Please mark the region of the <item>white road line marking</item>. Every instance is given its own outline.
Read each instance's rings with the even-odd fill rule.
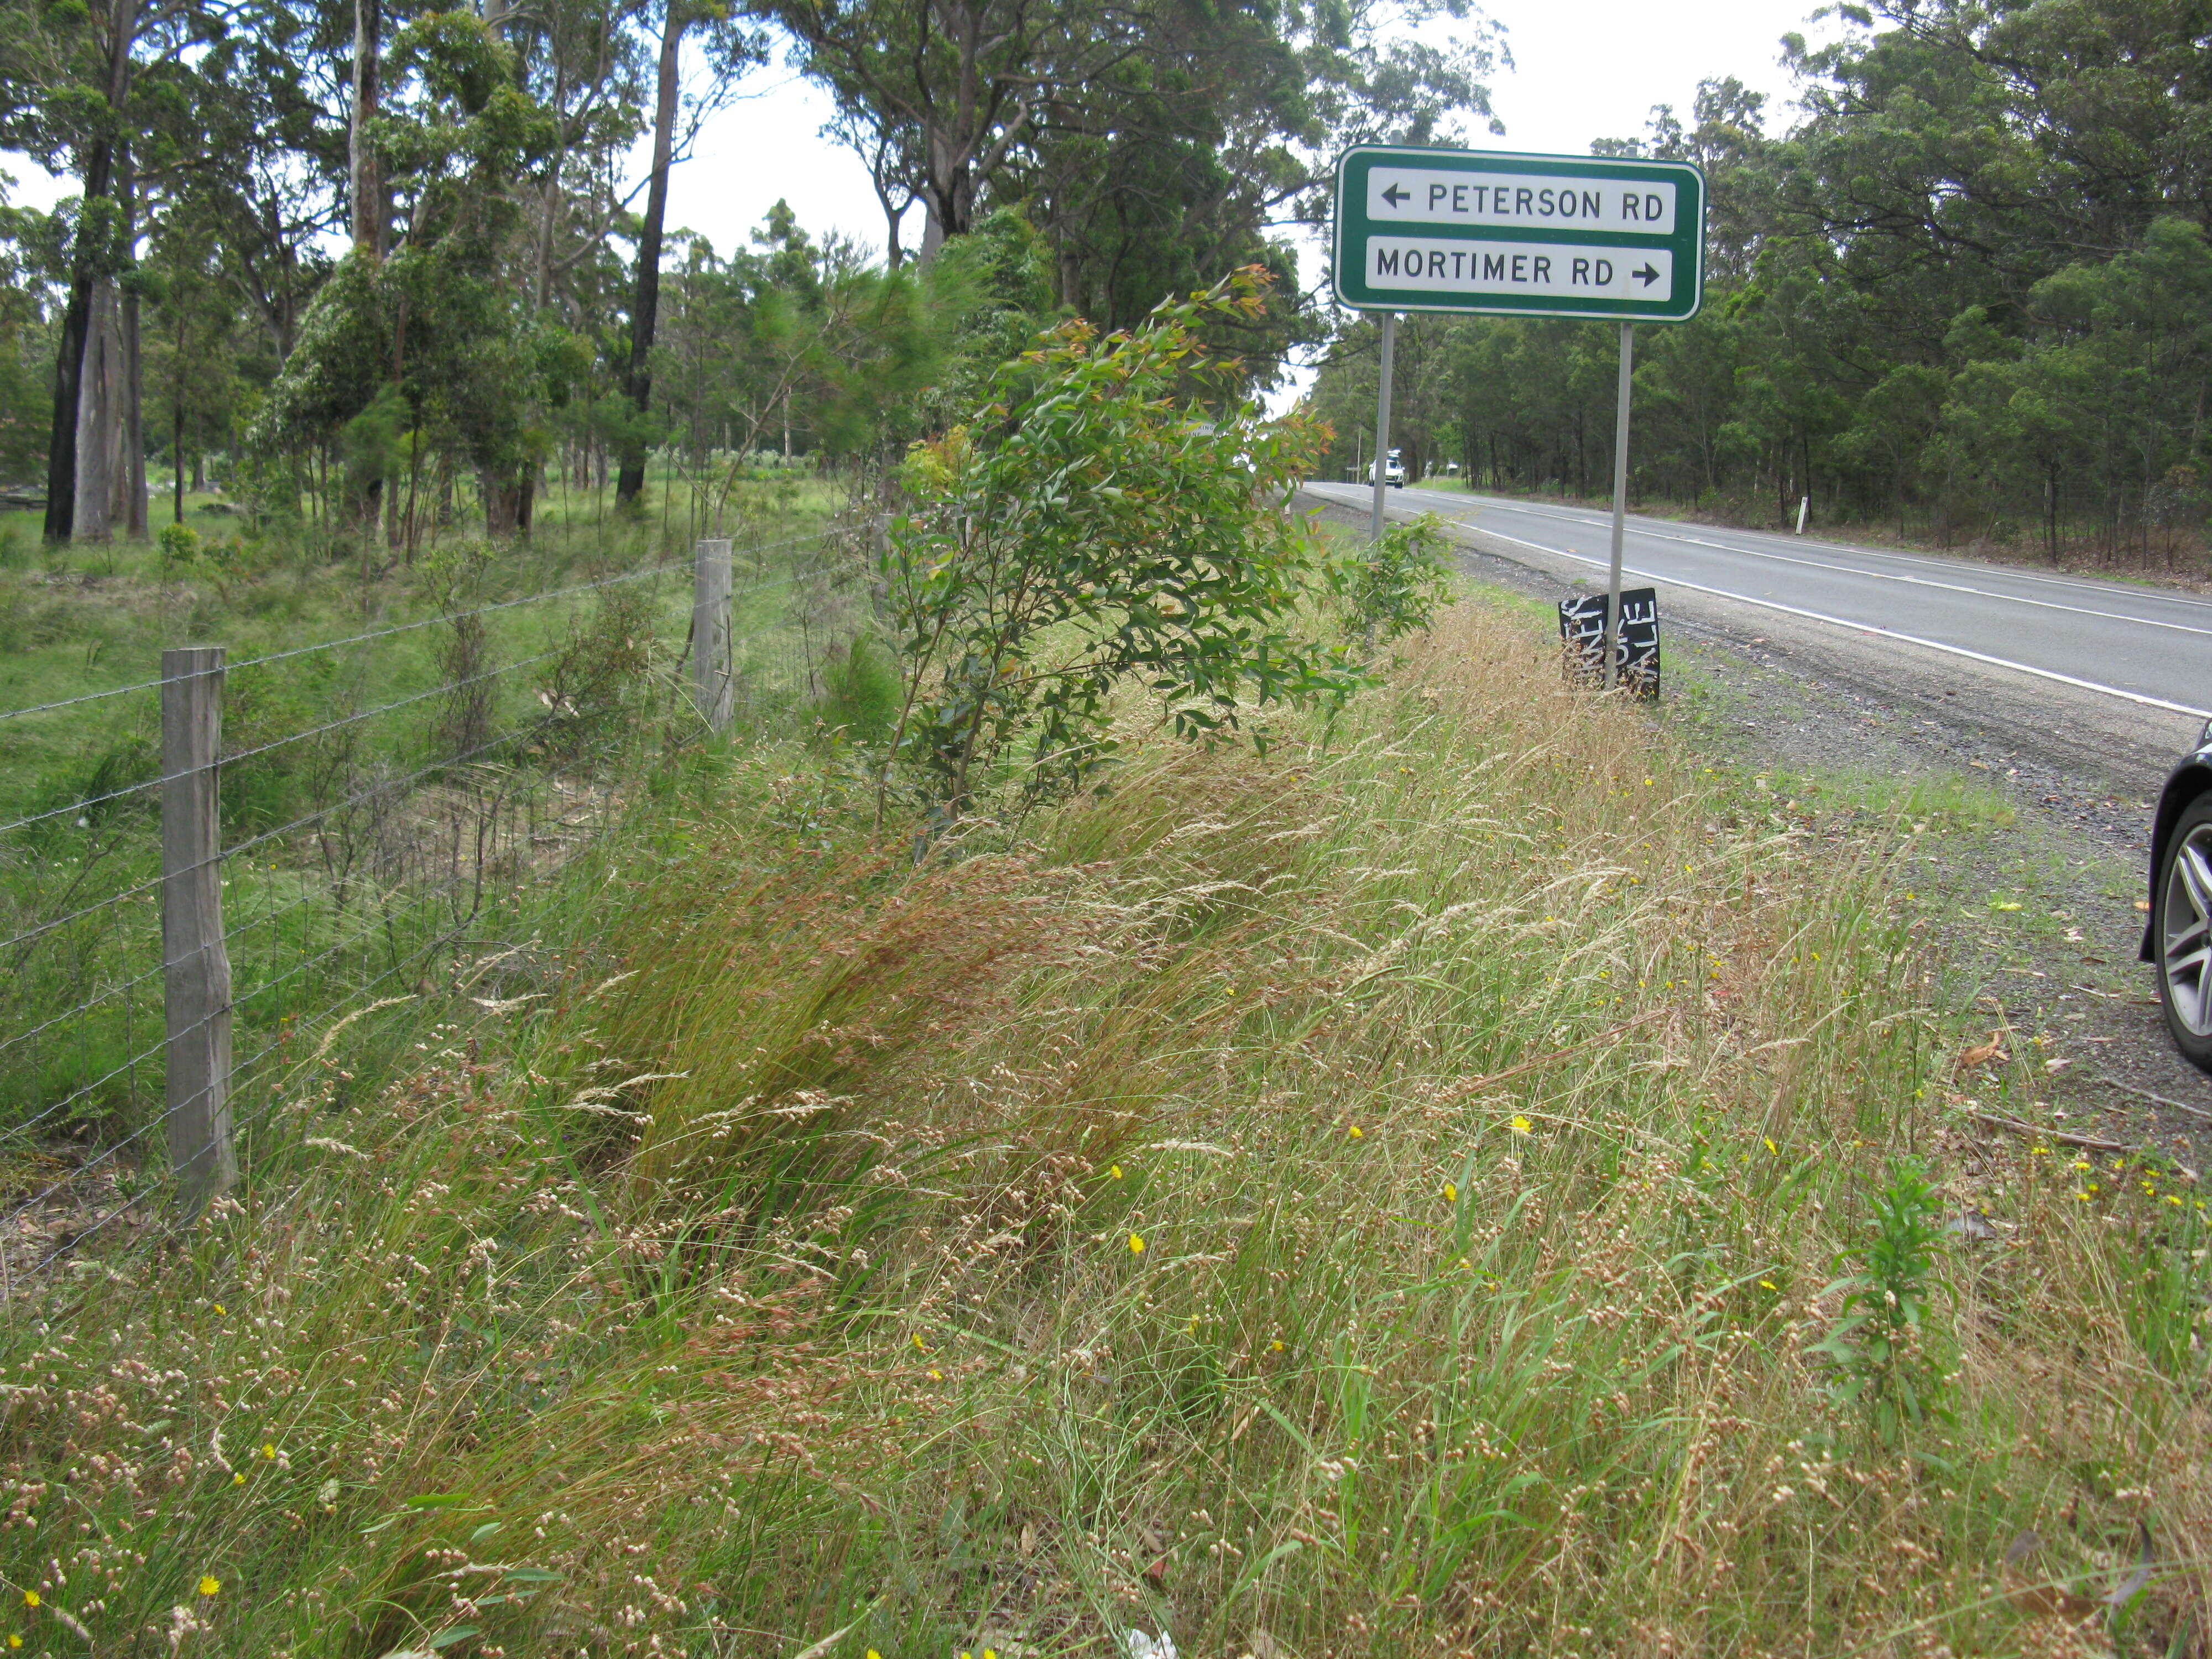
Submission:
[[[1826,564],[1755,548],[1734,545],[1646,527],[1651,521],[1640,521],[1633,532],[1656,539],[1684,543],[1755,557],[1769,558],[1880,580],[1917,582],[1919,579],[1846,563]],[[1431,489],[1413,492],[1456,506],[1483,507],[1602,530],[1607,521],[1600,514],[1480,496],[1449,496]],[[1859,557],[1890,561],[1963,574],[1955,562],[1816,541],[1808,545],[1829,547]],[[2039,573],[2006,569],[2010,580],[2112,597],[2115,585],[2045,575]],[[2194,610],[2212,611],[2212,602],[2166,592],[2142,595],[2148,601]],[[2179,629],[2185,625],[2118,613],[2084,611],[2081,614],[2111,617],[2118,620]],[[2050,603],[1993,590],[1960,589],[2014,602],[2049,606]],[[1773,540],[1768,532],[1745,531],[1744,536]]]
[[[2212,637],[2212,629],[2153,618],[2106,611],[1996,591],[1895,573],[1858,570],[1849,567],[1755,550],[1735,548],[1696,538],[1671,536],[1646,532],[1654,539],[1671,541],[1821,570],[1952,592],[2082,616]]]
[[[2212,710],[2196,708],[1893,629],[1684,580],[1655,572],[1623,566],[1631,574],[1659,584],[1680,587],[1863,633],[1871,634],[2084,690],[2106,694],[2138,704],[2204,720],[2212,720]],[[1483,534],[1600,568],[1608,568],[1608,562],[1469,525]]]

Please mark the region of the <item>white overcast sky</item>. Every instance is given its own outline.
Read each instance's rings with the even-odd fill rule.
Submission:
[[[1790,30],[1815,33],[1805,19],[1818,0],[1704,0],[1693,6],[1647,0],[1494,0],[1486,9],[1505,27],[1516,68],[1492,76],[1493,107],[1507,129],[1504,138],[1475,137],[1478,144],[1516,150],[1585,154],[1592,138],[1642,135],[1651,106],[1671,102],[1686,118],[1698,81],[1729,75],[1769,95],[1770,132],[1794,122],[1792,82],[1779,65],[1780,38]],[[880,251],[886,239],[883,215],[859,161],[817,137],[830,111],[823,95],[784,73],[763,75],[762,94],[721,112],[672,181],[671,222],[698,231],[723,254],[741,245],[779,197],[788,200],[811,233],[837,229]],[[921,215],[915,209],[902,235],[909,250],[920,240]]]
[[[1814,0],[1699,0],[1694,6],[1645,0],[1492,0],[1487,12],[1504,27],[1516,68],[1492,76],[1493,109],[1506,128],[1504,138],[1476,138],[1487,148],[1584,155],[1593,137],[1641,135],[1651,106],[1669,102],[1686,116],[1699,80],[1730,75],[1769,95],[1770,132],[1793,123],[1791,82],[1778,63],[1782,34],[1804,29]],[[724,254],[740,246],[779,197],[788,200],[810,233],[838,230],[879,251],[885,241],[883,215],[858,159],[818,136],[830,108],[822,94],[780,68],[760,72],[752,94],[715,116],[672,180],[670,227],[695,229]],[[0,169],[14,178],[9,200],[43,208],[70,188],[21,157],[0,152]],[[1319,276],[1315,251],[1301,248],[1302,278],[1310,284]],[[918,240],[921,220],[916,209],[903,234],[909,248]]]

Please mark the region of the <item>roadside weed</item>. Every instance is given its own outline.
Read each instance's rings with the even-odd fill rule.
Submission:
[[[1841,1374],[1835,1390],[1838,1404],[1862,1408],[1877,1443],[1894,1447],[1905,1427],[1942,1416],[1948,1345],[1942,1331],[1929,1321],[1933,1298],[1950,1288],[1936,1276],[1937,1256],[1945,1238],[1939,1194],[1921,1163],[1907,1158],[1891,1163],[1886,1184],[1873,1194],[1869,1242],[1840,1255],[1860,1270],[1835,1287],[1844,1291],[1840,1317],[1830,1334],[1812,1350],[1835,1361]]]

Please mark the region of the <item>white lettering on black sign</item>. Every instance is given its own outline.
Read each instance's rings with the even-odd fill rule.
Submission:
[[[1619,681],[1642,696],[1656,699],[1659,693],[1661,660],[1656,589],[1645,588],[1622,592],[1620,625],[1615,658]],[[1602,683],[1602,644],[1606,624],[1607,595],[1600,593],[1562,600],[1559,605],[1560,632],[1571,678],[1595,686]]]

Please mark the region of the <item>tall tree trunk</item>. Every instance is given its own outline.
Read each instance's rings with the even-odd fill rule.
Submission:
[[[114,441],[119,374],[115,283],[103,276],[94,283],[87,325],[73,444],[76,452],[73,539],[103,543],[110,538],[115,490]]]
[[[122,477],[125,491],[125,521],[126,534],[133,539],[143,539],[149,534],[149,501],[145,461],[143,362],[138,295],[134,291],[125,294],[122,307],[122,366],[123,416],[120,436],[123,452]]]
[[[46,504],[43,531],[46,541],[57,544],[70,541],[74,532],[76,484],[76,430],[81,398],[83,354],[88,335],[93,284],[88,276],[74,278],[64,314],[57,354],[55,392],[49,441]],[[88,199],[91,195],[88,173]]]
[[[349,181],[352,236],[355,252],[373,262],[382,258],[386,217],[381,175],[367,128],[380,109],[381,0],[355,0],[355,34],[349,143]]]
[[[143,540],[149,531],[145,459],[140,299],[134,285],[123,293],[121,306],[120,359],[122,414],[120,437],[122,461],[118,481],[124,495],[123,521],[127,537]],[[136,204],[135,176],[125,144],[118,172],[118,191],[123,205],[125,241],[135,263]]]
[[[185,520],[185,407],[183,390],[187,337],[182,307],[179,307],[174,374],[173,378],[172,406],[173,522],[181,526]]]
[[[641,425],[649,411],[651,386],[650,361],[657,318],[660,261],[678,94],[680,39],[687,20],[680,0],[666,0],[659,55],[653,155],[646,210],[638,247],[630,356],[624,391]],[[645,453],[641,442],[633,436],[626,447],[617,483],[617,505],[632,501],[641,491],[645,477]]]
[[[95,280],[80,230],[68,303],[58,343],[48,460],[48,494],[43,535],[48,542],[67,542],[74,533],[78,489],[76,447],[83,377],[83,356],[88,343]],[[110,112],[118,114],[128,88],[131,47],[135,39],[137,0],[113,0],[109,22],[106,98]],[[88,203],[110,195],[115,152],[112,133],[104,128],[88,148],[83,175],[82,200]]]

